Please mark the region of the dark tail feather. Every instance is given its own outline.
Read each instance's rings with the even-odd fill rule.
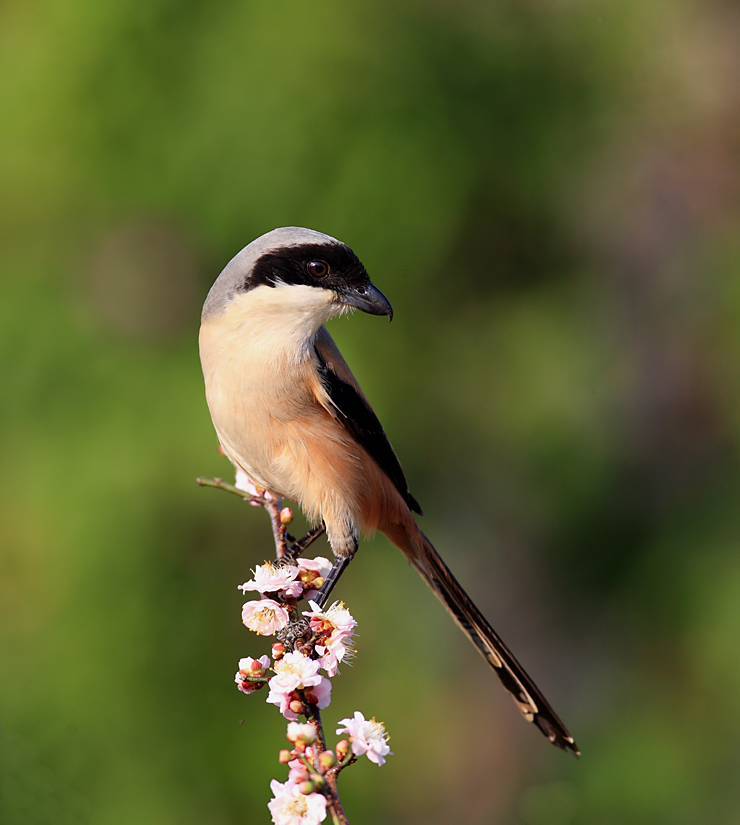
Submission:
[[[573,738],[535,684],[482,614],[450,571],[428,539],[417,528],[419,537],[404,537],[415,546],[405,551],[409,559],[463,630],[480,651],[495,671],[524,717],[535,724],[550,741],[562,749],[581,755]]]

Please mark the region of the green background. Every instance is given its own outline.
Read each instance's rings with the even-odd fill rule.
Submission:
[[[364,314],[334,322],[330,328],[385,425],[425,512],[424,529],[564,718],[584,753],[580,761],[557,751],[523,721],[488,669],[397,551],[381,538],[364,545],[338,590],[359,623],[356,659],[336,681],[326,727],[357,709],[386,722],[395,754],[381,771],[366,761],[343,774],[339,788],[352,823],[521,823],[525,825],[740,822],[740,479],[738,475],[740,322],[739,238],[740,20],[734,2],[533,0],[347,3],[6,0],[0,11],[2,297],[0,301],[0,819],[5,825],[268,823],[269,779],[283,779],[284,722],[261,694],[246,698],[232,684],[238,658],[268,649],[241,625],[239,585],[270,551],[266,516],[223,493],[196,487],[196,475],[229,475],[207,415],[197,354],[199,306],[221,267],[248,241],[277,225],[308,225],[349,242],[395,308],[392,326]]]

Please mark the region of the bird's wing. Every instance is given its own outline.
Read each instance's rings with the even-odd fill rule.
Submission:
[[[316,338],[315,349],[322,381],[332,405],[338,414],[338,419],[384,471],[412,511],[421,514],[421,508],[409,491],[404,472],[390,442],[385,433],[379,420],[372,409],[329,333],[322,326]]]

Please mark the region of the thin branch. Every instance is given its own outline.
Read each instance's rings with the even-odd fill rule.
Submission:
[[[238,488],[233,485],[223,481],[221,478],[215,477],[211,479],[199,477],[195,481],[200,486],[221,489],[236,495],[245,500],[261,505],[261,496],[255,496]]]
[[[270,518],[276,551],[276,559],[281,559],[285,554],[287,550],[286,535],[287,526],[282,523],[281,516],[283,497],[275,498],[269,492],[265,492],[262,496],[263,500],[262,505],[268,514]]]

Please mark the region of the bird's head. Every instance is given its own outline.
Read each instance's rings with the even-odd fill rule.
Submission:
[[[392,319],[392,307],[384,295],[372,284],[362,263],[347,245],[328,235],[301,227],[282,227],[262,235],[244,248],[230,261],[211,288],[203,309],[203,319],[219,314],[236,299],[258,289],[262,301],[279,311],[293,310],[315,314],[320,324],[332,317],[354,309],[376,315],[385,315]]]

